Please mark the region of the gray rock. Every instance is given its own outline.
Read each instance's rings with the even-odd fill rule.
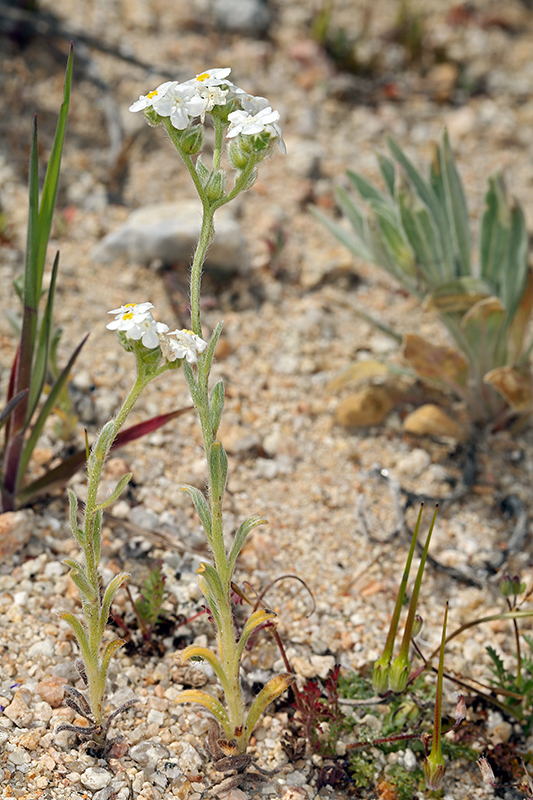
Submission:
[[[161,759],[168,758],[170,752],[166,746],[152,741],[144,741],[130,748],[129,753],[130,758],[140,764],[147,775],[151,775],[156,768],[157,764]]]
[[[112,774],[107,770],[101,767],[88,767],[80,778],[82,785],[93,791],[101,790],[108,786],[112,778]]]
[[[272,14],[264,0],[212,0],[212,10],[219,26],[227,30],[258,35],[265,34],[271,22]]]
[[[199,236],[202,216],[200,201],[191,199],[170,204],[154,204],[134,211],[122,226],[105,236],[92,251],[92,258],[103,263],[110,263],[123,256],[137,263],[147,264],[158,259],[167,264],[190,261]],[[209,269],[227,272],[245,271],[249,263],[245,240],[235,218],[229,209],[221,208],[215,216],[215,238],[209,249],[205,266]]]

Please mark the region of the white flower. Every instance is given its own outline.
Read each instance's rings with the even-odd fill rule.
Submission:
[[[231,73],[231,68],[216,68],[214,69],[210,69],[196,75],[196,77],[185,82],[187,84],[198,88],[210,86],[219,86],[222,82],[231,85],[229,81],[223,80]]]
[[[282,138],[281,128],[276,124],[280,117],[279,112],[272,110],[268,100],[263,97],[256,97],[248,95],[241,98],[242,109],[228,114],[230,125],[226,134],[229,139],[239,135],[255,135],[265,131],[269,133],[275,138],[279,138],[279,145],[282,152],[286,153],[286,148]]]
[[[137,101],[132,104],[129,108],[130,111],[135,112],[140,111],[153,106],[154,102],[161,99],[165,94],[169,87],[176,82],[168,81],[160,85],[155,90],[151,91],[145,96],[141,95]]]
[[[154,305],[148,302],[138,304],[128,303],[107,313],[115,314],[115,320],[107,324],[106,328],[110,330],[116,330],[125,333],[126,337],[135,341],[141,340],[143,345],[149,349],[153,349],[159,345],[159,335],[168,332],[168,326],[163,323],[155,322],[150,310]]]
[[[206,101],[198,92],[194,86],[186,84],[181,84],[177,82],[172,82],[161,97],[153,100],[152,105],[155,111],[162,117],[170,117],[171,122],[174,127],[179,130],[183,130],[188,127],[190,118],[196,117],[202,115],[206,108]]]
[[[161,337],[160,344],[163,356],[170,362],[180,359],[186,358],[187,362],[196,364],[198,355],[206,349],[208,343],[188,329],[170,331],[167,335]]]

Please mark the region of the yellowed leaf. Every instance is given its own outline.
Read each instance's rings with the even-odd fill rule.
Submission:
[[[376,378],[388,376],[389,368],[385,364],[373,359],[368,360],[360,361],[352,364],[341,373],[330,381],[327,386],[327,391],[333,394],[348,386],[356,386],[369,380]]]
[[[506,366],[492,370],[484,376],[484,382],[492,386],[509,404],[512,410],[518,413],[524,413],[533,410],[533,377],[531,371],[528,367],[516,367]]]
[[[467,311],[461,321],[463,327],[471,321],[479,322],[486,324],[492,316],[491,323],[501,324],[506,314],[506,310],[499,298],[492,296],[478,301]]]
[[[436,346],[416,334],[406,334],[404,338],[403,353],[404,358],[410,367],[416,371],[421,377],[456,384],[464,385],[467,379],[468,367],[466,362],[462,355],[452,348]]]

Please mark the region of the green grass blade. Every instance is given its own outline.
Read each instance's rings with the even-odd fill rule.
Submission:
[[[41,396],[47,373],[51,333],[53,322],[53,306],[57,276],[59,261],[59,251],[54,260],[51,277],[46,306],[41,325],[39,336],[39,343],[35,355],[28,401],[28,405],[26,418],[28,422],[32,417]]]
[[[30,435],[24,447],[19,468],[19,475],[22,476],[27,466],[32,453],[36,445],[45,423],[55,404],[58,396],[69,377],[71,369],[89,335],[87,334],[72,354],[67,364],[52,387],[44,404],[34,424]]]
[[[39,226],[40,232],[36,268],[36,275],[37,281],[36,286],[39,296],[41,287],[47,248],[51,230],[52,220],[57,194],[62,153],[70,99],[73,63],[73,46],[71,43],[67,64],[63,99],[44,183],[39,213]]]
[[[10,415],[14,409],[27,393],[29,391],[26,389],[20,392],[8,402],[0,414],[0,430],[8,419]]]

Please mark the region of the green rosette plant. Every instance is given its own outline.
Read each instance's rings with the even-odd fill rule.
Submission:
[[[375,264],[395,278],[407,292],[420,299],[426,309],[438,314],[456,347],[435,346],[415,333],[403,336],[403,358],[417,376],[428,382],[448,387],[467,404],[472,422],[492,423],[512,413],[526,418],[533,410],[533,384],[530,362],[533,340],[528,325],[533,307],[533,273],[528,264],[528,240],[523,212],[518,202],[508,195],[501,171],[490,177],[480,224],[477,263],[474,259],[465,193],[445,130],[425,176],[395,142],[388,140],[391,156],[379,153],[378,162],[385,187],[383,191],[351,169],[347,173],[351,191],[339,186],[336,190],[337,201],[349,227],[332,220],[317,209],[312,211],[340,241],[362,260]]]

